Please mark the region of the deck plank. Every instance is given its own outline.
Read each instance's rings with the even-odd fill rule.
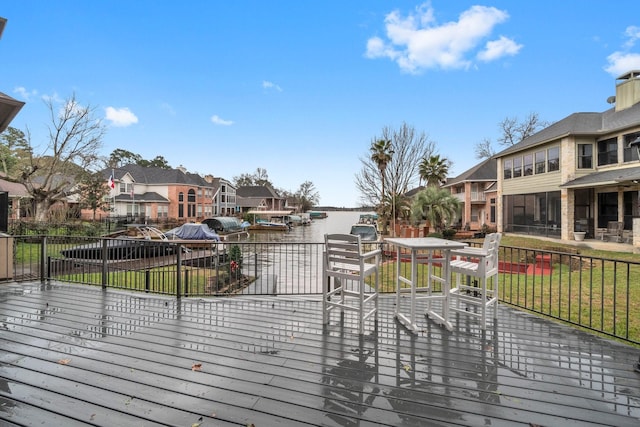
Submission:
[[[423,318],[419,334],[410,334],[392,318],[394,299],[382,297],[377,329],[360,338],[351,317],[340,323],[334,314],[329,328],[322,328],[321,300],[312,296],[209,298],[173,298],[108,290],[88,286],[7,284],[0,287],[0,380],[0,399],[10,411],[0,410],[0,419],[9,422],[59,417],[60,423],[108,425],[105,419],[189,426],[200,417],[212,425],[422,425],[559,425],[637,425],[640,421],[640,375],[631,370],[640,353],[637,349],[607,340],[512,309],[501,307],[498,328],[483,332],[468,318],[459,319],[452,333]],[[193,364],[201,364],[201,371],[192,370]],[[67,366],[57,362],[70,358]],[[33,403],[27,396],[38,396]]]

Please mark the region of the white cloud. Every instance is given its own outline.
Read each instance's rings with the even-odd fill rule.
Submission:
[[[640,69],[640,54],[632,53],[615,52],[607,57],[608,65],[604,68],[608,73],[615,77],[617,77],[629,71]]]
[[[607,57],[608,65],[604,67],[605,71],[615,77],[617,77],[629,71],[640,69],[640,53],[632,53],[627,50],[634,46],[636,41],[640,39],[640,27],[634,26],[628,26],[625,31],[625,35],[628,39],[623,45],[624,50],[614,52]]]
[[[268,81],[263,81],[262,86],[263,88],[268,90],[271,89],[275,90],[279,92],[282,92],[282,88],[278,85],[277,85],[272,82]]]
[[[640,27],[636,26],[630,26],[625,29],[625,34],[628,38],[627,42],[625,43],[625,47],[630,48],[634,46],[635,42],[639,39],[640,39]]]
[[[106,107],[106,120],[111,121],[113,126],[120,127],[126,127],[139,122],[136,115],[127,108],[122,108]]]
[[[367,42],[366,56],[370,58],[387,58],[397,62],[403,71],[414,73],[431,68],[453,69],[468,68],[472,63],[471,58],[483,39],[490,36],[495,26],[507,20],[509,16],[507,12],[492,7],[474,6],[460,14],[458,21],[449,22],[439,25],[435,21],[433,8],[427,3],[416,8],[415,13],[403,18],[398,11],[394,11],[385,16],[386,41],[379,37],[372,37]],[[484,51],[477,56],[484,61],[496,60],[506,55],[515,55],[522,46],[505,37],[501,37],[498,41],[487,43]]]
[[[484,50],[477,54],[478,59],[485,62],[489,62],[505,56],[514,56],[520,51],[523,46],[524,45],[518,44],[511,39],[502,36],[497,40],[487,42]]]
[[[229,120],[225,120],[221,118],[217,115],[213,115],[211,118],[211,120],[214,124],[218,125],[229,126],[233,124],[234,122]]]
[[[22,87],[16,87],[13,92],[21,97],[26,101],[30,100],[32,96],[37,96],[38,92],[35,90],[28,91],[26,88]]]

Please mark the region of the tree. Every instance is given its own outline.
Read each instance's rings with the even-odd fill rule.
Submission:
[[[495,151],[491,144],[491,140],[487,138],[484,139],[475,145],[475,155],[476,159],[489,159],[495,155]]]
[[[48,143],[43,153],[39,155],[34,154],[32,141],[29,132],[26,136],[28,156],[28,162],[23,168],[19,180],[23,183],[34,202],[35,210],[34,215],[36,220],[43,221],[47,218],[50,208],[55,202],[63,199],[70,194],[69,190],[83,175],[88,170],[92,170],[97,163],[98,152],[101,147],[105,129],[101,121],[96,118],[96,108],[91,106],[82,106],[77,101],[75,95],[71,95],[61,106],[54,104],[54,100],[50,98],[44,102],[49,110],[50,118]]]
[[[393,130],[388,127],[383,128],[381,137],[373,140],[390,140],[393,156],[386,166],[384,180],[386,193],[393,195],[404,194],[419,183],[418,166],[421,158],[432,156],[435,152],[435,143],[429,140],[424,133],[418,134],[414,128],[404,123],[399,129]],[[370,149],[367,156],[360,159],[362,167],[355,177],[355,184],[360,193],[360,199],[363,206],[381,206],[381,192],[382,176],[377,164],[371,158]]]
[[[450,224],[454,223],[461,205],[460,201],[452,195],[448,190],[442,189],[432,186],[430,186],[419,192],[414,200],[411,210],[413,218],[417,222],[424,218],[428,219],[434,227],[437,232],[442,232],[446,222]]]
[[[381,179],[381,192],[380,201],[384,200],[385,194],[385,173],[387,166],[392,159],[394,152],[392,148],[391,140],[387,139],[380,139],[378,140],[374,140],[371,144],[370,150],[371,154],[371,159],[379,170]]]
[[[1,171],[8,177],[15,176],[17,172],[28,157],[27,153],[29,149],[25,133],[17,128],[9,127],[0,136],[0,161]]]
[[[110,155],[107,164],[108,167],[113,168],[117,168],[124,165],[131,164],[135,164],[144,167],[158,167],[164,169],[171,169],[171,167],[166,159],[160,155],[151,160],[146,160],[140,155],[124,149],[115,149]]]
[[[95,220],[97,209],[106,209],[109,205],[109,202],[105,198],[110,190],[101,172],[97,172],[92,174],[87,174],[79,184],[77,189],[81,208],[86,209],[90,209],[93,213],[93,219]]]
[[[419,176],[426,184],[426,186],[433,186],[440,187],[441,184],[446,181],[449,170],[449,166],[450,162],[445,158],[442,158],[436,154],[428,157],[424,157],[419,164]]]
[[[262,168],[257,168],[255,172],[252,174],[245,173],[238,176],[235,176],[231,179],[236,187],[249,186],[269,186],[273,188],[273,184],[269,180],[267,170]]]
[[[300,186],[298,190],[295,195],[298,205],[300,208],[301,212],[305,212],[309,210],[319,203],[319,195],[315,188],[314,184],[310,181],[304,181]]]
[[[518,143],[546,127],[551,123],[540,120],[538,113],[532,112],[523,120],[519,121],[517,117],[507,117],[498,124],[502,135],[498,138],[498,142],[502,145],[510,146]],[[491,145],[491,141],[486,138],[476,144],[475,148],[476,158],[483,159],[492,157],[495,153]]]
[[[171,167],[167,160],[166,160],[163,156],[159,155],[154,158],[155,159],[149,160],[141,159],[137,164],[144,167],[155,167],[163,169],[171,169]]]

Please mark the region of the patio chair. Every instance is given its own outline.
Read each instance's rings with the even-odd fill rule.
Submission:
[[[497,318],[498,296],[498,263],[499,247],[502,233],[492,233],[485,236],[483,248],[467,248],[459,250],[453,250],[451,253],[454,258],[450,263],[450,272],[456,275],[455,287],[450,290],[451,310],[455,312],[479,318],[481,328],[486,330],[487,316],[487,309],[492,306],[494,322]],[[462,276],[469,278],[466,283],[461,282]]]
[[[613,221],[609,221],[607,225],[607,230],[602,233],[601,238],[603,240],[609,240],[617,242],[622,242],[623,238],[624,225],[623,222]]]
[[[325,234],[325,247],[323,257],[323,282],[327,287],[323,296],[323,324],[328,324],[331,310],[338,308],[343,316],[346,310],[357,313],[358,333],[363,335],[365,321],[372,316],[377,316],[378,301],[379,268],[381,257],[381,251],[379,247],[366,253],[362,251],[363,247],[360,236],[347,234]],[[372,285],[367,283],[367,278],[375,274]]]

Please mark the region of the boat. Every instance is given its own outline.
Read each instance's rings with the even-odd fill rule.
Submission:
[[[380,235],[377,228],[375,224],[358,223],[351,226],[350,234],[360,236],[361,241],[365,242],[380,241]]]
[[[201,221],[202,224],[205,224],[219,236],[220,240],[225,241],[232,241],[242,240],[248,238],[249,236],[247,229],[251,223],[244,222],[235,217],[229,216],[224,216],[222,217],[215,217],[207,218]]]
[[[366,252],[368,252],[382,247],[382,241],[379,234],[376,224],[357,223],[351,226],[350,233],[352,235],[356,235],[360,236],[362,247]]]
[[[252,231],[288,231],[291,229],[291,225],[287,222],[287,218],[293,213],[289,210],[277,211],[268,211],[255,210],[247,212],[254,217],[254,222],[247,228]]]
[[[319,211],[309,211],[308,213],[311,219],[322,219],[327,218],[327,212]]]
[[[292,227],[288,224],[283,222],[262,220],[256,220],[256,222],[248,227],[249,230],[256,231],[289,231]]]
[[[62,255],[67,258],[78,259],[98,260],[103,259],[112,260],[135,259],[168,255],[175,253],[176,246],[169,243],[167,236],[160,230],[152,226],[136,224],[128,225],[126,230],[119,231],[106,236],[112,238],[72,247],[61,251]]]

